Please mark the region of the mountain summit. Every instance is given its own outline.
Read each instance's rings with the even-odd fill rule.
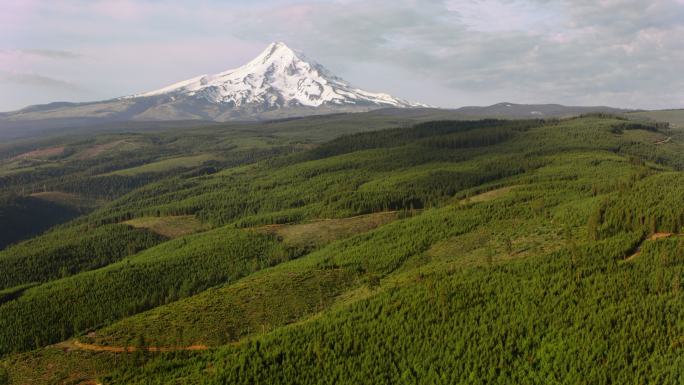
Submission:
[[[131,96],[135,97],[151,97],[164,95],[176,97],[194,97],[217,104],[227,105],[236,109],[247,108],[267,111],[287,107],[319,107],[324,105],[341,106],[396,107],[417,107],[422,105],[408,102],[382,93],[373,93],[354,88],[319,64],[308,59],[301,53],[291,49],[284,42],[272,43],[259,55],[244,66],[213,75],[203,75],[168,86],[158,90]]]
[[[201,75],[157,90],[104,101],[85,103],[55,103],[33,106],[14,112],[0,114],[0,125],[21,127],[29,124],[33,127],[36,123],[54,125],[89,124],[99,122],[192,120],[228,121],[233,120],[259,120],[342,112],[359,112],[388,107],[400,108],[421,107],[425,105],[410,102],[381,93],[374,93],[355,88],[317,63],[306,59],[304,55],[290,48],[282,42],[270,43],[263,52],[244,66],[213,75]]]

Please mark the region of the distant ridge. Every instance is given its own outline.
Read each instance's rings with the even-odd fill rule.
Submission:
[[[563,118],[592,113],[625,114],[635,111],[608,107],[569,107],[553,104],[530,105],[507,103],[500,103],[491,106],[477,107],[473,106],[456,109],[443,109],[423,107],[403,108],[395,108],[391,107],[372,109],[366,112],[360,111],[336,111],[330,110],[326,113],[284,116],[264,114],[260,120],[264,122],[279,122],[302,119],[313,116],[320,116],[314,120],[322,122],[351,120],[361,122],[365,120],[372,121],[379,119],[383,121],[393,121],[398,126],[404,126],[427,120],[463,120],[488,118],[507,119]],[[223,123],[212,120],[190,119],[147,121],[130,119],[102,118],[58,118],[39,120],[7,120],[0,113],[0,139],[14,139],[53,133],[117,132],[122,131],[145,131],[175,127],[193,127]],[[243,124],[237,119],[232,124]],[[42,106],[32,106],[39,111]]]
[[[622,109],[604,106],[566,106],[558,104],[519,104],[503,102],[488,106],[483,107],[475,106],[469,106],[460,108],[454,111],[460,112],[466,115],[481,117],[523,118],[563,117],[567,117],[590,113],[596,113],[600,112],[607,113],[620,113],[633,112],[633,110]]]

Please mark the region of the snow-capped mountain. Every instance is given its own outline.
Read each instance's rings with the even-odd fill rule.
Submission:
[[[283,42],[272,43],[258,56],[244,66],[213,75],[203,75],[171,85],[155,91],[134,95],[128,98],[163,96],[176,97],[194,97],[213,103],[239,108],[246,106],[260,107],[265,110],[299,106],[310,107],[319,107],[323,105],[351,106],[416,107],[424,105],[409,102],[381,93],[368,92],[351,86],[346,82],[333,74],[321,65],[308,59],[301,53],[293,50]]]
[[[213,75],[203,75],[156,90],[103,101],[84,103],[68,103],[62,102],[28,107],[18,111],[0,114],[0,126],[19,127],[41,125],[86,125],[99,122],[209,120],[218,121],[241,120],[260,120],[343,112],[360,112],[389,107],[396,108],[425,107],[421,104],[413,103],[385,94],[369,92],[354,87],[331,73],[321,65],[306,59],[304,55],[279,42],[270,44],[261,54],[244,66]]]

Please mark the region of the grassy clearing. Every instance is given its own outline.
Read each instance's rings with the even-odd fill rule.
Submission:
[[[80,160],[96,158],[96,157],[116,151],[122,152],[127,151],[131,151],[142,148],[145,144],[136,142],[134,139],[120,139],[108,143],[98,144],[86,148],[78,153],[75,158]]]
[[[161,172],[168,171],[173,169],[199,166],[208,161],[219,159],[215,154],[200,154],[198,155],[177,157],[158,161],[140,166],[116,171],[106,174],[108,175],[132,176],[144,173]]]
[[[119,364],[123,364],[125,357],[121,357],[111,353],[103,352],[90,352],[68,349],[54,346],[35,351],[16,355],[0,360],[0,376],[4,367],[4,369],[12,384],[30,385],[47,384],[82,384],[97,384],[96,379],[109,372]]]
[[[12,158],[12,160],[25,159],[46,159],[51,157],[60,155],[64,153],[65,147],[63,146],[57,146],[53,147],[38,149],[24,153]]]
[[[483,267],[516,259],[546,254],[556,250],[563,246],[563,242],[558,242],[562,237],[557,227],[549,221],[543,221],[546,223],[532,223],[528,221],[512,219],[493,223],[489,226],[473,232],[451,238],[435,244],[425,253],[428,261],[451,260],[450,267],[478,266]]]
[[[136,228],[144,228],[163,236],[170,238],[176,238],[211,229],[210,226],[201,222],[194,216],[186,215],[188,216],[147,217],[137,218],[123,222],[123,223]]]
[[[461,203],[465,204],[474,203],[479,203],[491,201],[504,196],[514,189],[515,186],[508,186],[492,190],[471,196],[465,199],[461,200]]]
[[[296,247],[316,247],[324,245],[333,241],[345,238],[355,234],[366,232],[395,220],[398,216],[398,212],[381,212],[371,214],[345,218],[316,220],[300,224],[278,225],[269,225],[257,228],[254,230],[277,235],[284,243]]]

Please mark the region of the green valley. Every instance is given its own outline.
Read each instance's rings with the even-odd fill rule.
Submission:
[[[22,169],[9,157],[0,180],[10,203],[31,199],[77,210],[70,218],[39,208],[46,227],[17,236],[0,253],[0,384],[97,383],[105,384],[406,383],[508,384],[513,383],[676,383],[682,380],[684,239],[681,183],[684,179],[684,138],[678,126],[628,115],[593,114],[562,119],[458,120],[420,117],[402,124],[369,112],[367,127],[355,126],[364,114],[309,118],[267,123],[161,130],[154,132],[81,135],[49,139],[65,151]],[[6,154],[33,151],[44,143],[3,147]],[[15,227],[25,217],[4,208],[8,225]]]

